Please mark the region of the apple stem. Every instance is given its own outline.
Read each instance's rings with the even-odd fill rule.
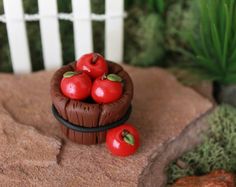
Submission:
[[[103,80],[107,79],[107,75],[106,74],[102,74],[104,75],[101,77],[101,80]]]
[[[97,53],[94,53],[93,56],[91,63],[94,64],[95,64],[98,58],[98,57]]]
[[[135,140],[134,141],[134,137],[130,132],[129,133],[126,129],[122,131],[122,136],[124,141],[129,144],[133,146],[134,146]]]
[[[83,72],[83,70],[80,70],[75,73],[77,74],[82,74]]]

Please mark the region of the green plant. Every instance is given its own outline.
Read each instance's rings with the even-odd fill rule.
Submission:
[[[149,1],[141,0],[126,0],[126,8],[129,12],[128,17],[125,22],[125,62],[140,66],[150,66],[152,65],[167,66],[174,61],[176,66],[176,61],[180,60],[181,62],[186,59],[179,55],[176,49],[182,47],[186,48],[186,40],[185,33],[196,26],[198,20],[194,13],[197,0],[147,0]]]
[[[183,168],[179,167],[176,161],[171,164],[168,169],[168,182],[169,184],[173,183],[176,179],[189,175],[200,175],[205,174],[215,169],[224,169],[231,172],[236,172],[236,119],[236,109],[228,105],[224,105],[217,108],[215,112],[209,117],[210,131],[208,135],[202,145],[198,146],[195,150],[189,152],[183,155],[180,159],[186,163],[189,167]]]
[[[184,48],[188,48],[186,35],[190,30],[192,35],[196,35],[195,28],[198,26],[199,22],[199,17],[196,11],[197,11],[197,6],[198,0],[178,0],[169,5],[167,10],[166,13],[166,26],[165,30],[166,44],[167,49],[173,52],[175,52],[179,50],[177,49],[181,47]]]
[[[126,0],[125,3],[125,5],[126,9],[130,10],[133,7],[141,7],[145,9],[147,11],[153,13],[163,14],[165,10],[165,6],[166,2],[165,0]]]
[[[163,21],[160,15],[154,13],[146,15],[139,9],[135,9],[134,12],[130,12],[131,14],[133,13],[134,15],[127,19],[125,25],[125,62],[135,65],[142,66],[160,65],[164,56],[165,52],[164,43],[164,26]]]
[[[99,52],[100,54],[105,55],[104,51],[105,45],[105,35],[104,37],[105,29],[105,22],[101,22],[93,21],[92,23],[93,31],[93,35],[94,41],[93,39],[94,50],[95,52]],[[105,12],[105,0],[92,0],[91,3],[92,12],[93,12],[97,14],[104,14]]]
[[[199,5],[200,23],[199,28],[197,31],[199,34],[195,36],[191,36],[192,30],[188,38],[188,40],[192,49],[192,54],[186,53],[191,57],[194,62],[192,68],[193,69],[201,72],[204,77],[205,78],[217,81],[223,84],[236,83],[236,29],[235,25],[236,15],[236,0],[199,0]]]
[[[165,1],[163,0],[148,0],[147,2],[149,9],[154,11],[160,14],[163,14],[165,10]]]
[[[8,41],[6,28],[5,23],[1,23],[0,21],[0,70],[6,72],[12,72],[11,64],[9,63],[10,59],[10,55]],[[3,6],[3,2],[1,0],[0,2],[0,14],[4,14]]]
[[[125,62],[135,65],[144,67],[156,65],[162,65],[166,50],[165,51],[164,38],[165,23],[164,20],[164,14],[166,7],[166,1],[162,0],[147,0],[149,1],[141,0],[127,0],[126,3],[126,8],[129,12],[128,17],[125,21],[125,50],[124,58]]]

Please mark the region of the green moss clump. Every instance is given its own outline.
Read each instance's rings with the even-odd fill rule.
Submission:
[[[130,14],[125,23],[125,62],[135,65],[142,66],[161,65],[163,57],[165,53],[164,42],[164,25],[163,20],[159,14],[153,13],[145,15],[141,10],[136,8],[131,11]]]
[[[188,46],[187,39],[189,32],[190,30],[192,35],[193,35],[197,34],[196,29],[197,26],[199,22],[199,18],[195,16],[199,14],[195,13],[198,11],[197,6],[197,1],[199,0],[177,0],[169,6],[167,11],[166,14],[166,29],[165,33],[166,37],[167,47],[168,50],[177,51],[180,47],[185,48]]]
[[[192,175],[200,175],[205,174],[213,170],[218,169],[224,169],[230,172],[236,172],[236,109],[232,107],[227,105],[223,105],[218,108],[209,118],[210,127],[210,131],[209,135],[205,139],[204,143],[196,148],[196,149],[187,153],[179,159],[187,163],[188,167],[184,169],[181,168],[174,162],[169,166],[168,171],[168,183],[171,184],[177,179],[185,176]]]

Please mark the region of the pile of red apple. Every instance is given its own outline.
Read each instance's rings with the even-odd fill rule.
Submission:
[[[96,53],[89,53],[91,54],[86,54],[81,57],[76,63],[76,71],[69,71],[63,74],[63,78],[61,82],[61,90],[64,95],[70,99],[83,100],[91,96],[93,100],[97,103],[108,103],[113,102],[117,100],[121,97],[123,92],[122,79],[121,77],[115,74],[108,74],[108,66],[106,60],[100,55]]]
[[[121,98],[123,93],[123,89],[122,78],[115,74],[108,74],[108,66],[106,61],[100,54],[94,53],[90,53],[82,56],[76,63],[76,67],[75,71],[71,71],[65,72],[62,79],[60,84],[62,93],[67,97],[71,99],[80,100],[85,100],[88,98],[92,98],[94,102],[101,104],[111,103]],[[136,151],[139,146],[139,136],[137,131],[132,125],[124,124],[120,126],[112,129],[107,132],[106,144],[108,148],[114,155],[123,156],[127,156],[132,154]]]

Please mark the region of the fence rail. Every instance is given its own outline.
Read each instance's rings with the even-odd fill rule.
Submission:
[[[39,21],[40,25],[40,31],[41,35],[43,56],[45,68],[48,70],[57,68],[62,65],[62,52],[59,28],[59,19],[73,22],[75,53],[76,59],[84,53],[93,52],[92,21],[105,21],[105,57],[116,62],[122,62],[123,54],[123,20],[126,15],[124,11],[124,0],[118,0],[114,1],[110,0],[106,0],[105,7],[106,11],[105,14],[95,14],[91,12],[91,7],[90,0],[72,0],[72,13],[58,13],[57,2],[56,0],[38,0],[39,13],[35,14],[25,14],[23,10],[22,0],[3,0],[4,10],[4,15],[0,15],[0,22],[6,23],[13,69],[15,73],[27,73],[31,72],[31,66],[27,32],[25,24],[26,21]]]

